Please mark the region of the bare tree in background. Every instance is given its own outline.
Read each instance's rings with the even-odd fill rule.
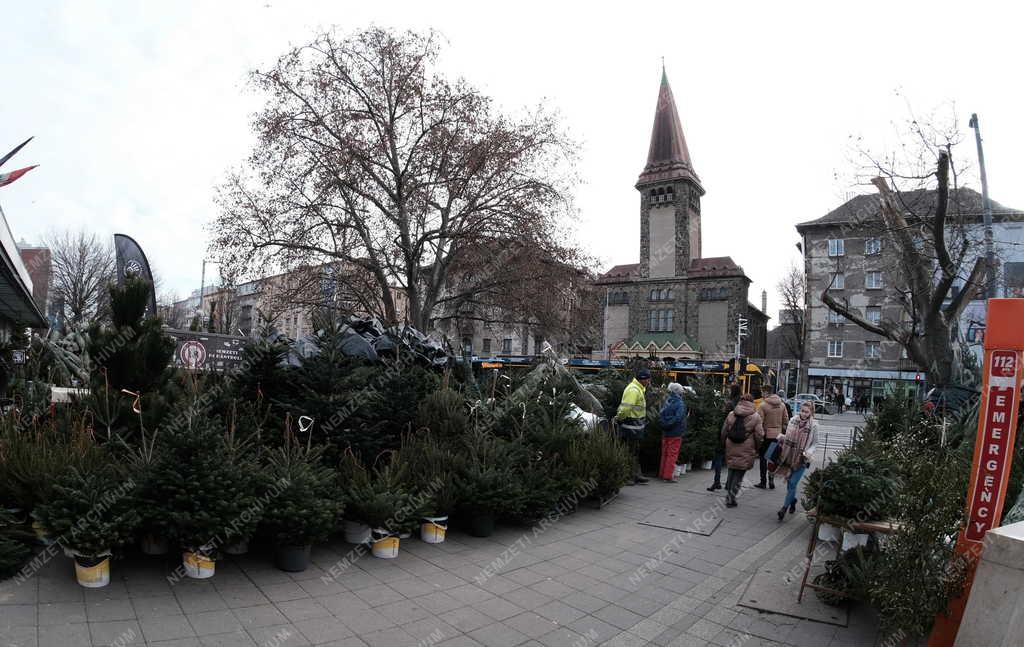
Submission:
[[[109,301],[108,286],[115,278],[115,257],[112,243],[105,242],[94,234],[83,231],[63,231],[50,234],[44,242],[51,252],[52,273],[51,290],[51,300],[57,305],[66,327],[70,329],[97,320],[105,319],[109,313]]]
[[[779,340],[788,355],[797,359],[803,359],[805,350],[804,303],[806,288],[806,281],[804,271],[794,263],[776,285],[785,315],[780,316],[781,331]],[[785,317],[794,317],[788,322]]]
[[[936,384],[949,384],[956,373],[956,342],[953,332],[967,303],[984,288],[985,264],[982,247],[978,244],[977,223],[980,219],[981,201],[977,193],[960,186],[957,167],[951,161],[954,147],[961,140],[955,127],[942,132],[913,120],[910,127],[918,145],[901,147],[899,153],[880,159],[868,155],[873,184],[879,194],[877,200],[865,203],[866,207],[847,227],[861,235],[870,232],[882,239],[886,250],[886,290],[895,290],[904,315],[898,320],[884,319],[876,323],[868,320],[865,312],[830,293],[831,284],[823,289],[819,298],[829,308],[863,329],[898,343],[905,349],[907,357]],[[834,272],[839,273],[844,269],[838,264]],[[1005,209],[993,203],[994,211]]]
[[[396,286],[407,296],[407,321],[426,330],[439,303],[448,297],[452,269],[462,263],[472,265],[482,249],[496,255],[513,238],[548,245],[555,241],[559,214],[565,213],[573,150],[554,117],[540,109],[517,119],[496,112],[490,99],[462,79],[448,80],[435,71],[440,41],[436,34],[372,29],[341,39],[327,33],[281,57],[272,70],[253,72],[253,84],[270,98],[253,124],[259,143],[244,170],[233,174],[218,192],[221,212],[213,226],[213,252],[229,267],[250,272],[272,266],[282,270],[337,261],[354,270],[349,292],[365,295],[367,280],[374,287],[372,297],[387,322],[400,318],[391,287]]]

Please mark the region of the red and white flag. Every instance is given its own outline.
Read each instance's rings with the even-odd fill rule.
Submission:
[[[12,171],[8,173],[0,173],[0,188],[11,183],[18,179],[29,171],[37,167],[39,165],[34,165],[32,166]]]

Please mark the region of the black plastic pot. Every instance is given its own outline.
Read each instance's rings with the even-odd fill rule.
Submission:
[[[306,545],[302,546],[275,546],[275,565],[281,570],[289,572],[300,572],[305,570],[309,567],[310,559],[311,545]]]
[[[471,517],[470,522],[469,532],[472,536],[479,537],[488,537],[493,534],[495,526],[495,520],[493,515],[479,515]]]

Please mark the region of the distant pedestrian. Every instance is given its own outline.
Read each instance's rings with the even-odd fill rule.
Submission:
[[[727,416],[721,432],[721,439],[725,446],[725,463],[729,470],[726,486],[726,507],[737,507],[737,497],[746,471],[752,468],[764,438],[762,421],[755,409],[752,395],[743,395],[731,413]]]
[[[778,439],[782,447],[778,466],[774,475],[784,478],[788,486],[783,507],[776,513],[780,522],[784,519],[787,509],[792,515],[796,510],[797,487],[805,471],[812,461],[816,448],[816,440],[818,424],[814,417],[814,406],[809,402],[804,402],[797,417],[791,419],[785,434]]]
[[[714,491],[722,488],[721,479],[721,471],[725,460],[724,451],[724,444],[720,441],[717,445],[712,462],[712,467],[714,471],[714,480],[712,485],[706,491]],[[739,385],[735,384],[731,386],[729,399],[726,402],[722,413],[723,417],[733,410],[741,397],[742,391]]]
[[[684,395],[685,390],[681,384],[673,382],[668,385],[668,396],[665,403],[660,412],[659,419],[662,429],[662,435],[660,473],[662,479],[669,482],[677,482],[674,472],[677,462],[682,439],[686,431],[687,411]]]
[[[645,395],[646,389],[651,384],[651,374],[648,369],[644,368],[639,370],[634,378],[625,388],[615,418],[618,423],[619,435],[624,440],[633,456],[634,464],[633,484],[646,484],[649,480],[642,476],[639,455],[639,450],[646,426],[646,418],[647,412]]]
[[[845,400],[844,399],[841,390],[837,389],[834,396],[834,401],[836,405],[838,414],[842,414]]]
[[[786,392],[783,390],[779,390],[777,394],[781,399],[785,406],[787,415],[787,419],[792,417],[793,413],[790,405],[788,399]]]
[[[759,463],[760,481],[754,486],[761,489],[774,489],[774,475],[767,473],[767,463],[765,452],[772,441],[776,439],[785,432],[789,421],[789,416],[787,408],[782,399],[778,395],[772,394],[766,398],[757,410],[762,419],[765,437],[765,441],[759,451]]]

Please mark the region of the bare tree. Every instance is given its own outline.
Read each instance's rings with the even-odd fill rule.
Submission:
[[[115,262],[113,246],[104,242],[94,234],[83,231],[63,231],[51,233],[44,243],[50,248],[52,268],[51,298],[60,310],[66,327],[73,328],[107,316],[109,309],[108,285],[115,279]]]
[[[399,319],[392,287],[397,285],[407,296],[409,323],[425,329],[449,287],[452,269],[498,241],[517,238],[548,242],[556,238],[557,216],[565,211],[573,149],[554,118],[541,109],[516,119],[496,112],[490,99],[461,79],[448,80],[434,70],[439,51],[438,35],[371,29],[340,40],[328,32],[282,56],[271,70],[253,72],[253,85],[269,95],[269,102],[253,123],[259,142],[244,171],[233,173],[219,191],[221,213],[214,224],[213,252],[230,268],[317,266],[331,260],[362,271],[353,273],[351,291],[363,294],[369,278],[385,321]]]
[[[880,174],[871,181],[879,192],[878,213],[865,213],[853,226],[863,229],[870,227],[882,236],[891,250],[893,286],[903,307],[903,317],[899,320],[884,319],[876,323],[868,320],[863,312],[846,302],[834,298],[827,285],[819,297],[826,306],[865,330],[897,342],[905,349],[908,358],[929,375],[933,384],[948,384],[954,374],[955,352],[952,331],[969,300],[984,286],[985,261],[969,232],[972,212],[977,213],[976,194],[959,188],[954,171],[951,188],[951,150],[955,141],[949,139],[932,149],[935,154],[934,172],[926,174],[903,175],[883,164],[875,165]],[[913,189],[894,188],[909,181],[916,183]]]
[[[781,330],[779,340],[785,350],[790,357],[801,359],[804,357],[805,344],[804,313],[804,297],[806,290],[806,279],[803,270],[794,263],[776,285],[784,313],[780,315]]]

